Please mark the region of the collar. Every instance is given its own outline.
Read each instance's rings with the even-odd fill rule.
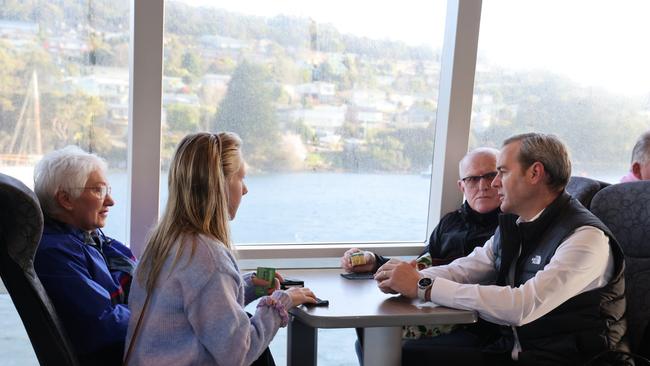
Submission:
[[[485,225],[489,226],[491,225],[496,226],[498,222],[498,217],[501,212],[499,207],[492,211],[487,213],[480,213],[471,208],[468,202],[464,201],[459,210],[461,214],[467,220],[481,225]]]
[[[517,219],[517,225],[523,241],[524,242],[532,241],[533,238],[540,237],[544,231],[548,229],[549,226],[553,224],[561,211],[566,207],[572,197],[568,193],[564,192],[557,196],[555,200],[534,217],[531,221],[524,222]]]
[[[523,219],[520,217],[517,218],[516,223],[518,226],[521,222],[522,223],[532,222],[538,219],[546,209],[546,206],[529,220],[527,221]]]
[[[95,246],[96,244],[92,237],[100,238],[101,242],[105,242],[106,241],[101,239],[104,235],[97,229],[90,232],[80,229],[72,225],[63,222],[48,216],[45,216],[44,221],[45,222],[44,229],[44,233],[51,233],[64,234],[71,235],[79,240],[85,244]]]

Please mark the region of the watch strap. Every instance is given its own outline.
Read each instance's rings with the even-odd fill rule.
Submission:
[[[422,286],[418,280],[417,296],[420,300],[424,301],[428,301],[430,300],[426,298],[426,294],[427,290],[431,288],[433,283],[433,279],[429,280],[432,281],[426,286]]]

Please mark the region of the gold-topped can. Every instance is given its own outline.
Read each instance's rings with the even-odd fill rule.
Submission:
[[[353,266],[357,266],[366,264],[366,259],[363,251],[359,251],[361,252],[356,252],[351,254],[350,257],[350,261],[352,265]]]

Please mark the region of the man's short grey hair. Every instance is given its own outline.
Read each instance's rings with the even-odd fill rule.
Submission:
[[[479,147],[470,151],[460,160],[459,165],[459,176],[462,180],[463,176],[463,166],[468,160],[477,156],[491,156],[496,160],[499,152],[500,151],[494,148],[484,147]]]
[[[638,139],[633,149],[632,153],[631,164],[638,163],[644,164],[650,161],[650,131],[647,131],[641,135]]]
[[[536,162],[542,163],[546,172],[547,178],[547,184],[551,189],[559,191],[564,189],[568,183],[571,173],[571,163],[567,149],[563,142],[554,135],[550,134],[536,133],[527,133],[510,137],[503,142],[503,146],[517,142],[521,142],[518,159],[523,169],[526,169]]]
[[[107,169],[107,164],[105,160],[94,154],[88,153],[76,146],[71,145],[58,150],[53,151],[45,155],[35,167],[34,176],[34,182],[35,192],[40,202],[44,215],[52,217],[56,217],[62,210],[56,199],[56,194],[60,191],[64,191],[71,195],[72,199],[80,196],[83,190],[77,189],[84,187],[91,173],[95,171],[100,171],[105,173]]]

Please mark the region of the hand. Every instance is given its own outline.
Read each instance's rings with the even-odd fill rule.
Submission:
[[[375,275],[375,279],[378,283],[378,286],[381,291],[385,293],[399,293],[410,298],[417,298],[417,283],[421,277],[416,268],[416,261],[406,262],[392,259],[377,270]]]
[[[287,294],[291,297],[292,302],[292,306],[296,306],[307,303],[316,303],[316,297],[314,293],[308,288],[302,287],[293,287],[285,290]]]
[[[275,272],[273,283],[273,285],[270,285],[268,281],[261,279],[256,276],[253,276],[251,280],[254,286],[264,287],[268,287],[267,295],[271,295],[274,291],[279,290],[281,285],[280,285],[283,280],[283,277],[277,272]]]
[[[374,276],[375,280],[378,282],[378,286],[382,292],[387,293],[394,294],[399,293],[389,287],[387,282],[384,281],[389,278],[388,277],[396,265],[403,262],[402,260],[395,258],[391,258],[390,260],[380,267],[377,270]],[[382,286],[382,281],[385,283]]]
[[[374,268],[376,259],[374,253],[367,251],[363,251],[357,248],[352,248],[347,250],[341,258],[341,268],[348,272],[371,272]],[[352,266],[350,255],[357,252],[363,252],[366,263],[363,265]]]

